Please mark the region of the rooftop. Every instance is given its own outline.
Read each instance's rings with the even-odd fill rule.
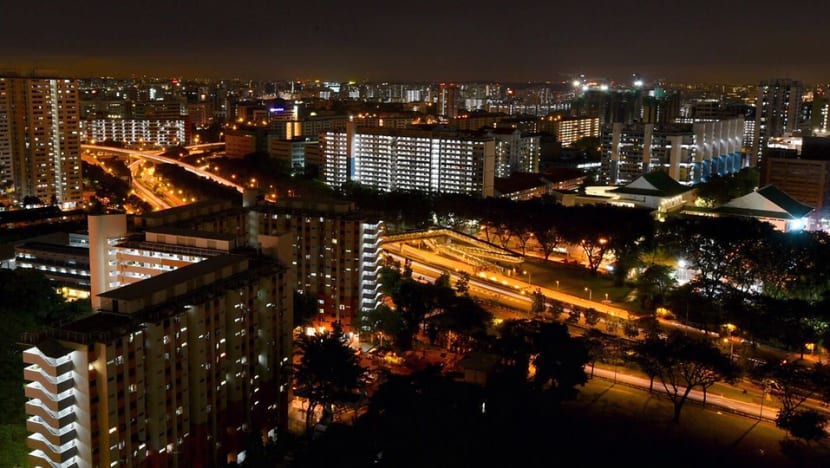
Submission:
[[[99,296],[116,300],[130,301],[149,296],[158,291],[167,289],[174,285],[180,284],[189,280],[238,263],[247,261],[247,257],[233,254],[225,254],[208,258],[203,261],[152,277],[141,281],[99,294]]]
[[[669,197],[679,195],[694,189],[681,184],[670,176],[665,171],[656,170],[643,175],[637,179],[626,185],[609,191],[611,193],[622,194],[645,195],[661,197]]]
[[[169,235],[184,236],[195,237],[227,241],[232,241],[236,239],[236,235],[218,232],[191,230],[182,228],[170,227],[157,227],[148,229],[147,232]]]

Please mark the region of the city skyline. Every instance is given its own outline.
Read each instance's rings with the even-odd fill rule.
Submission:
[[[394,4],[372,0],[346,5],[324,0],[314,0],[291,6],[252,2],[231,5],[216,1],[164,3],[150,0],[137,9],[129,5],[94,0],[81,5],[58,0],[40,8],[22,3],[7,5],[0,23],[0,69],[21,72],[44,69],[57,75],[126,77],[148,75],[256,79],[316,79],[372,81],[552,81],[579,74],[622,80],[636,72],[647,80],[756,82],[771,77],[788,77],[809,82],[830,81],[830,66],[815,59],[823,53],[821,29],[805,27],[800,21],[782,20],[781,11],[770,2],[732,2],[725,4],[702,0],[688,8],[666,8],[662,3],[649,0],[632,4],[600,0],[589,5],[529,2],[459,1],[437,7],[426,4]],[[807,2],[802,11],[818,18],[830,11],[830,4]]]

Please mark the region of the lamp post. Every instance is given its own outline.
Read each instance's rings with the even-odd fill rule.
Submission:
[[[589,297],[589,301],[592,300],[592,290],[590,288],[586,287],[583,289],[587,292],[588,292]]]
[[[729,355],[730,359],[730,362],[733,361],[733,346],[732,333],[736,326],[730,323],[728,323],[724,326],[727,328],[728,332],[728,339],[730,346],[730,351]]]

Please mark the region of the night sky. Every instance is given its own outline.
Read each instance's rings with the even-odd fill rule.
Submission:
[[[647,79],[756,82],[767,77],[789,77],[809,82],[830,81],[830,61],[827,53],[830,1],[628,0],[559,1],[555,0],[423,0],[415,2],[396,0],[228,0],[48,1],[0,0],[0,70],[43,70],[71,76],[168,76],[257,79],[295,79],[399,81],[455,81],[478,80],[517,81],[558,80],[578,73],[621,80],[637,72]]]

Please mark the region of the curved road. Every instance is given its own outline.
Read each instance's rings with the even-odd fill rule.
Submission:
[[[207,178],[217,183],[231,187],[242,193],[244,192],[244,187],[219,176],[208,171],[203,170],[195,166],[185,163],[173,158],[162,156],[160,152],[146,152],[98,145],[82,144],[81,148],[87,150],[105,151],[111,153],[142,158],[157,162],[177,165],[190,172],[199,176]]]

